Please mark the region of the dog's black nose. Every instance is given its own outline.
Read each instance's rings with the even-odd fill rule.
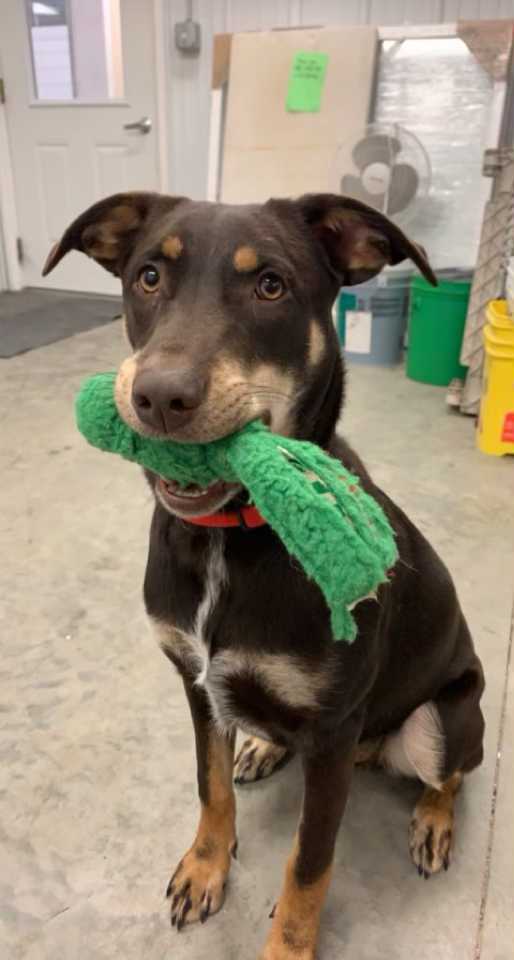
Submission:
[[[198,374],[190,370],[147,370],[135,375],[132,390],[132,402],[139,419],[156,430],[171,433],[176,429],[181,427],[191,419],[205,396],[206,384],[204,379]]]

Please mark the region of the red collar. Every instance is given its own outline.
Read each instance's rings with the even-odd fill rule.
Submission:
[[[187,518],[186,522],[201,526],[222,528],[223,527],[236,527],[240,526],[244,529],[250,529],[260,527],[268,523],[261,515],[255,506],[243,506],[237,511],[221,511],[208,515],[191,517]]]

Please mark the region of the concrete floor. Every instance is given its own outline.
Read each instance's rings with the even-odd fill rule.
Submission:
[[[90,450],[73,429],[73,397],[81,379],[94,371],[112,368],[126,352],[117,323],[1,363],[2,461],[2,657],[0,664],[1,757],[0,956],[6,960],[165,960],[255,960],[265,936],[298,812],[301,776],[295,763],[269,781],[239,791],[240,852],[224,910],[203,927],[189,927],[179,936],[169,927],[164,890],[172,868],[192,838],[196,819],[194,760],[190,724],[180,684],[148,634],[140,596],[151,502],[137,468]],[[512,738],[514,682],[511,673],[505,710],[514,570],[514,462],[484,457],[474,450],[472,421],[445,413],[444,391],[407,382],[402,372],[358,367],[351,371],[346,429],[378,479],[430,537],[452,570],[486,669],[487,757],[461,794],[455,856],[450,872],[423,883],[407,858],[407,823],[418,789],[414,783],[358,772],[337,847],[335,874],[325,912],[320,945],[321,960],[401,960],[415,956],[417,960],[512,960],[514,937],[512,901],[514,777]],[[497,760],[502,717],[507,733]],[[494,791],[498,790],[495,817],[491,816]]]

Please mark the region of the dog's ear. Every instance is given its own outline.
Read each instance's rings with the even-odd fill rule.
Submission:
[[[437,286],[437,281],[422,247],[409,240],[401,230],[385,216],[360,201],[334,194],[309,194],[302,197],[296,202],[304,219],[324,248],[332,268],[340,280],[342,287],[364,282],[377,274],[387,264],[394,265],[408,258],[413,261],[427,280]]]
[[[83,252],[94,259],[108,271],[118,276],[131,250],[137,234],[150,215],[156,212],[167,212],[184,199],[148,192],[117,193],[96,203],[84,212],[67,228],[59,242],[51,249],[42,272],[43,277],[51,272],[63,257],[71,250]]]

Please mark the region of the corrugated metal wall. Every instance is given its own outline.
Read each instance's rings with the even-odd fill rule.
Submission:
[[[489,19],[514,17],[514,0],[193,0],[193,14],[202,25],[202,52],[196,58],[181,54],[173,46],[173,24],[186,16],[186,0],[163,0],[169,40],[170,110],[170,187],[173,192],[199,198],[205,196],[210,102],[210,88],[212,57],[212,37],[216,33],[301,26],[367,23],[382,25],[443,23],[463,19]]]

